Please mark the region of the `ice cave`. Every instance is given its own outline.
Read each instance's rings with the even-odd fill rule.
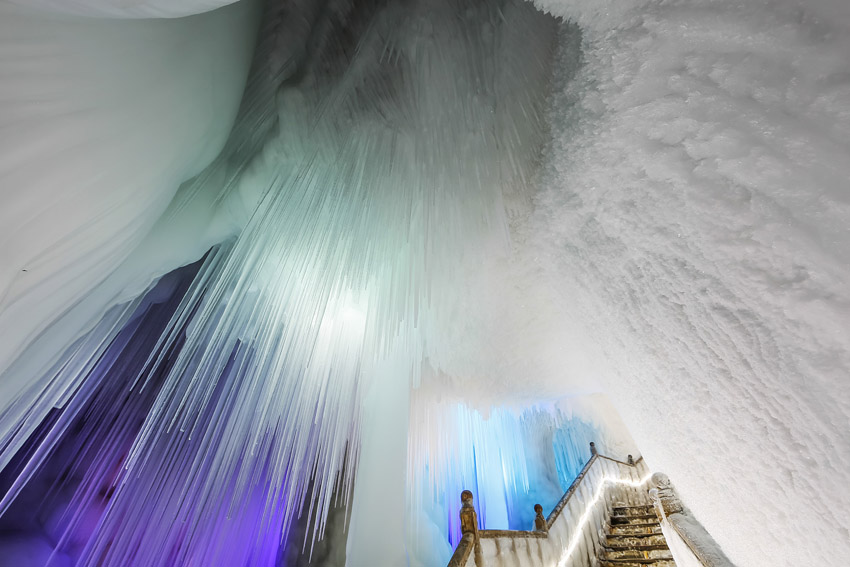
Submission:
[[[850,3],[841,0],[0,0],[0,567],[668,567],[801,567],[842,564],[850,552]]]

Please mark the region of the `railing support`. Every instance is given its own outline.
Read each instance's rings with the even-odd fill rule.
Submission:
[[[536,514],[534,522],[534,531],[543,532],[548,532],[548,526],[547,521],[543,514],[543,507],[539,504],[535,504],[534,509]]]
[[[464,490],[461,494],[461,508],[459,513],[460,517],[460,525],[462,534],[472,534],[475,542],[479,541],[478,525],[477,514],[473,502],[473,496],[472,492],[468,490]]]
[[[479,566],[483,565],[479,535],[477,514],[474,507],[472,491],[464,490],[461,494],[461,508],[459,514],[462,537],[449,562],[448,567],[466,567],[471,554],[473,554],[475,565]]]

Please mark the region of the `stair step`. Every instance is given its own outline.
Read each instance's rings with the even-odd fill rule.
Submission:
[[[655,520],[656,524],[658,521],[657,515],[653,513],[651,514],[642,514],[620,515],[611,515],[611,524],[617,523],[628,522],[634,520]]]
[[[648,538],[659,538],[664,539],[664,532],[659,531],[655,532],[642,532],[634,534],[613,534],[615,533],[605,534],[608,538],[618,541],[634,539],[644,540]],[[631,526],[614,526],[618,528],[627,528]]]
[[[664,560],[672,560],[669,549],[665,548],[648,550],[627,549],[615,550],[603,548],[600,558],[608,561],[621,560],[637,561]]]
[[[609,535],[616,536],[649,535],[658,535],[662,534],[661,528],[660,524],[654,523],[648,524],[630,524],[612,525],[610,526]]]
[[[653,505],[644,498],[628,498],[628,502],[620,500],[613,503],[608,521],[607,530],[600,544],[597,567],[676,567],[669,549]]]
[[[622,524],[618,526],[611,526],[609,532],[610,535],[657,535],[661,533],[661,524],[644,524],[640,525],[628,524]]]
[[[633,506],[631,507],[613,507],[612,515],[625,517],[646,516],[656,516],[655,509],[651,506]]]
[[[603,548],[616,551],[635,550],[643,551],[660,550],[667,550],[668,548],[667,543],[653,543],[633,544],[633,543],[613,545],[609,543],[603,544]]]
[[[644,560],[640,561],[632,560],[610,560],[602,559],[599,563],[599,567],[644,567],[648,565],[655,567],[676,567],[675,561],[666,559],[662,560]]]
[[[640,548],[647,546],[653,546],[657,545],[667,547],[666,539],[662,533],[654,534],[606,534],[605,546],[613,548],[621,548],[625,547]]]

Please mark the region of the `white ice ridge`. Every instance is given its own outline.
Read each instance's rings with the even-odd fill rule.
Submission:
[[[16,398],[22,388],[43,372],[83,329],[91,328],[111,304],[135,297],[157,276],[204,253],[195,243],[203,238],[188,215],[178,224],[157,230],[158,241],[147,236],[182,182],[204,168],[222,148],[237,111],[250,64],[258,13],[256,2],[246,2],[207,14],[176,20],[121,21],[59,16],[29,10],[2,2],[0,6],[0,263],[0,373],[18,357],[18,369],[6,374],[0,384],[0,406]],[[37,341],[37,349],[20,358],[24,347]]]
[[[168,18],[176,18],[200,14],[235,3],[238,0],[73,0],[5,0],[6,4],[19,6],[43,14],[47,13],[95,18],[135,19]]]
[[[538,0],[539,5],[571,19],[582,29],[583,66],[571,84],[562,79],[551,107],[554,138],[533,224],[539,257],[574,307],[573,321],[583,321],[587,345],[603,345],[599,374],[652,467],[670,473],[687,503],[738,566],[789,566],[830,564],[850,553],[850,312],[850,6],[847,2],[625,1]],[[564,51],[557,68],[568,72],[573,55]]]

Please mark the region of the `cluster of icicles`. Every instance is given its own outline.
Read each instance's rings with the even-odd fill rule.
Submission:
[[[48,464],[63,471],[53,483],[56,495],[77,479],[63,519],[64,535],[56,548],[86,565],[274,565],[292,519],[306,512],[318,537],[335,494],[347,501],[357,466],[361,402],[377,363],[400,359],[395,378],[415,383],[429,342],[422,330],[450,318],[440,311],[442,294],[448,294],[462,265],[509,244],[502,195],[526,192],[542,131],[540,116],[554,25],[530,6],[514,0],[476,2],[421,2],[325,13],[312,50],[295,72],[269,55],[275,40],[266,36],[236,130],[224,153],[194,184],[219,183],[221,196],[237,191],[258,195],[258,204],[241,234],[211,250],[202,261],[161,281],[146,299],[112,309],[99,325],[70,349],[50,375],[38,380],[0,413],[0,463],[15,473],[0,514]],[[279,135],[269,134],[279,113]]]
[[[547,512],[555,506],[590,457],[589,442],[600,439],[602,434],[596,427],[557,408],[542,406],[527,409],[519,413],[500,408],[492,410],[486,417],[465,405],[446,401],[437,403],[414,394],[410,408],[411,427],[408,450],[410,477],[408,485],[408,505],[433,519],[443,528],[452,550],[461,538],[459,519],[461,490],[473,490],[480,528],[528,530],[534,526],[534,505],[540,503]],[[417,547],[423,541],[412,538],[413,555],[424,555]],[[412,518],[412,531],[419,532],[420,515]]]

